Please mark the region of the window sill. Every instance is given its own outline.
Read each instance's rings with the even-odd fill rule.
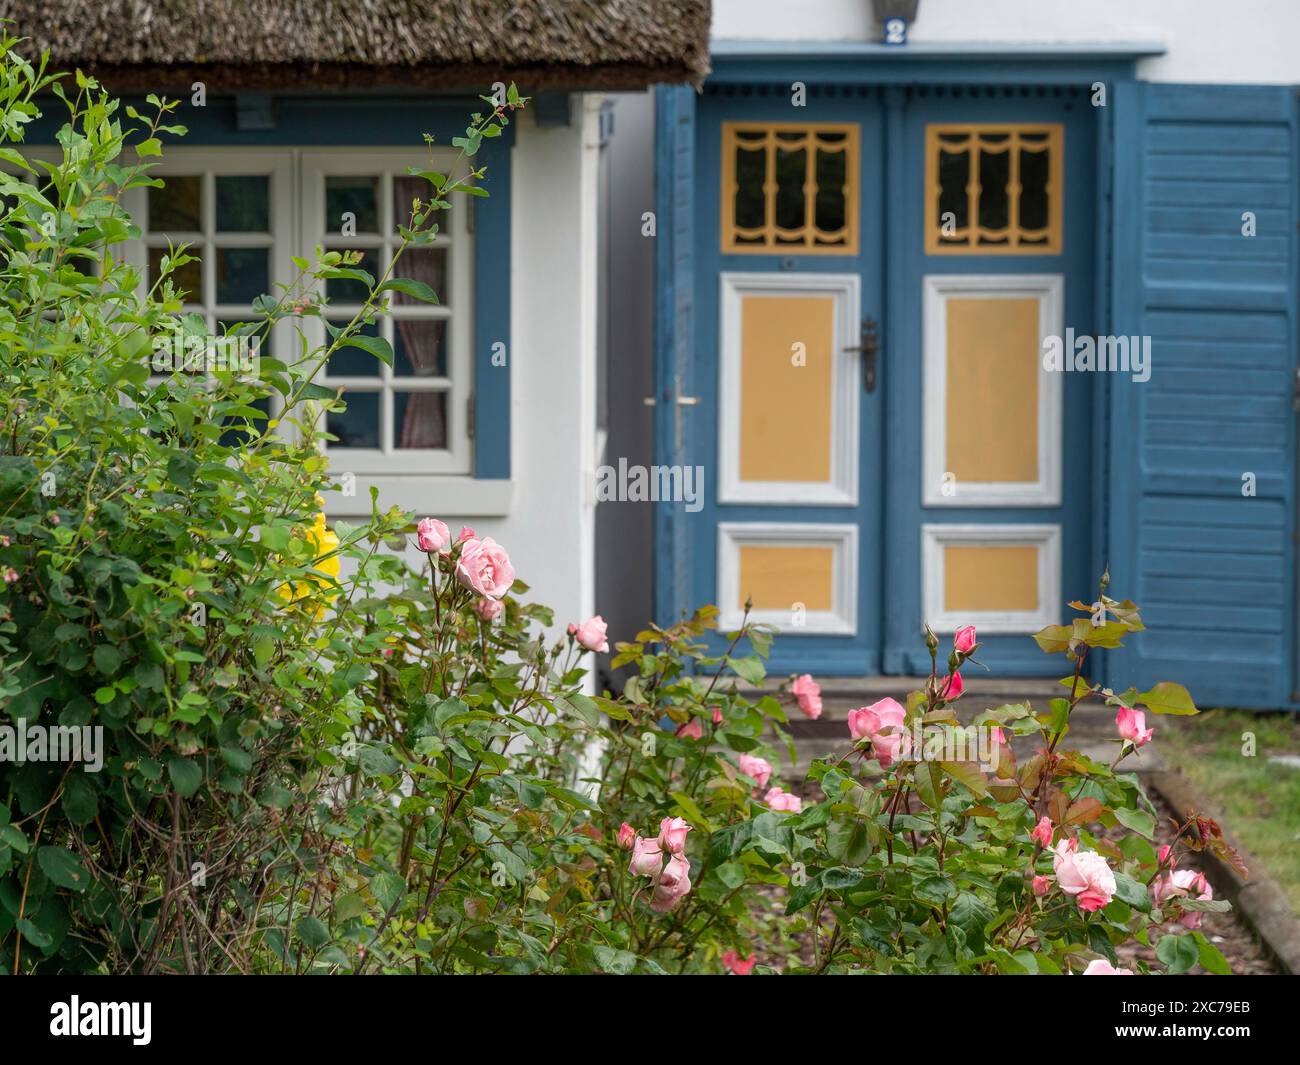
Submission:
[[[452,517],[500,517],[509,515],[514,483],[506,479],[478,479],[468,476],[410,475],[374,475],[356,474],[355,495],[332,492],[326,495],[326,512],[328,516],[350,517],[369,516],[371,512],[370,490],[372,486],[378,489],[378,505],[381,510],[394,506],[445,519]]]

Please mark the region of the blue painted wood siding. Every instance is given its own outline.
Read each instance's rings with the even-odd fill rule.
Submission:
[[[1110,383],[1110,498],[1108,550],[1114,591],[1138,600],[1148,629],[1111,657],[1109,680],[1117,686],[1169,679],[1186,683],[1201,706],[1283,707],[1294,703],[1295,605],[1295,418],[1297,179],[1296,98],[1291,88],[1158,85],[1128,82],[1114,94],[1113,334],[1152,336],[1152,374],[1144,384],[1116,375]],[[1242,235],[1243,213],[1255,213],[1257,236]],[[1255,496],[1243,495],[1244,475],[1253,475]]]

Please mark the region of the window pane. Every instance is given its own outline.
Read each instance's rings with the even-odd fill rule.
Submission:
[[[394,321],[394,373],[399,376],[447,376],[447,320],[419,320],[405,319]]]
[[[184,292],[187,302],[202,302],[201,262],[195,259],[172,270],[169,276],[174,287]],[[161,261],[167,254],[166,248],[149,248],[149,262],[148,283],[152,286],[161,273]]]
[[[1049,153],[1044,150],[1026,150],[1022,148],[1020,152],[1020,181],[1022,189],[1019,201],[1019,214],[1021,227],[1028,230],[1046,229],[1050,222],[1050,217],[1047,186],[1049,178]]]
[[[1010,155],[1008,149],[992,150],[986,147],[981,150],[979,158],[979,223],[983,228],[999,231],[1005,230],[1009,224],[1009,203],[1008,190],[1010,178]],[[987,242],[1005,243],[1007,238],[999,236],[981,238]]]
[[[331,302],[346,304],[362,304],[366,299],[370,291],[362,281],[345,278],[326,280],[326,296]],[[362,250],[361,261],[344,268],[364,270],[377,280],[379,272],[378,265],[379,261],[376,249],[350,249],[335,247],[326,250],[342,252],[350,250]]]
[[[217,302],[225,304],[247,304],[269,290],[269,256],[267,248],[218,248],[216,252],[216,272]]]
[[[201,214],[202,180],[200,176],[169,176],[162,178],[166,187],[148,189],[148,225],[151,232],[157,233],[178,232],[196,233],[202,230]]]
[[[375,356],[359,348],[353,347],[341,347],[331,354],[326,370],[328,377],[379,377],[381,363]],[[368,324],[361,324],[357,331],[361,335],[376,337],[380,335],[379,322]],[[332,325],[339,327],[346,325],[347,321],[333,321]]]
[[[447,429],[446,392],[397,392],[394,396],[394,416],[395,446],[402,449],[433,448],[444,449],[447,445]]]
[[[393,232],[400,226],[409,227],[411,219],[413,201],[417,199],[425,206],[433,199],[433,185],[423,178],[404,176],[393,178]],[[446,232],[448,213],[445,209],[434,213],[430,220],[438,225],[440,232]]]
[[[805,188],[807,164],[807,148],[793,150],[784,146],[778,146],[776,161],[776,176],[777,188],[775,206],[776,225],[782,229],[801,231],[805,225]],[[778,243],[796,240],[802,244],[803,237],[801,233],[798,238],[778,235]]]
[[[396,276],[417,280],[429,286],[438,296],[441,303],[445,305],[449,302],[447,287],[447,248],[408,248],[398,261],[395,270]],[[423,301],[399,292],[393,292],[391,301],[395,305],[430,306]]]
[[[228,447],[239,447],[261,436],[265,430],[270,414],[270,398],[262,398],[248,405],[262,412],[265,417],[259,418],[244,415],[228,416],[223,423],[229,427],[221,436],[221,445]]]
[[[736,226],[748,229],[761,228],[765,223],[765,199],[764,187],[766,160],[766,150],[744,150],[738,146],[736,150],[736,186],[734,204],[734,218]]]
[[[379,394],[350,391],[345,393],[343,398],[348,407],[343,413],[332,412],[327,415],[327,430],[339,438],[336,443],[332,442],[329,446],[336,449],[342,447],[379,448]]]
[[[823,148],[816,153],[816,178],[815,223],[818,230],[827,233],[835,233],[843,229],[847,221],[845,200],[847,177],[847,156],[845,151],[829,151]]]
[[[954,231],[965,229],[970,223],[967,187],[970,180],[970,152],[964,148],[955,148],[951,151],[941,151],[939,155],[938,170],[939,187],[938,214],[934,224],[941,237],[948,240],[958,240]],[[959,242],[965,242],[968,238],[962,237]]]
[[[256,232],[261,233],[269,231],[269,178],[264,175],[247,176],[216,176],[216,230],[226,232]]]
[[[379,178],[375,176],[326,176],[325,181],[325,213],[324,224],[326,232],[342,234],[344,225],[353,219],[344,218],[349,214],[354,216],[356,233],[375,233],[379,232],[378,213],[378,200]]]

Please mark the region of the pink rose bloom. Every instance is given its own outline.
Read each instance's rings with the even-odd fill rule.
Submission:
[[[1164,845],[1159,849],[1158,856],[1158,862],[1162,865],[1167,863],[1172,850],[1171,845]]]
[[[659,847],[663,850],[675,855],[680,854],[684,847],[687,835],[693,828],[682,818],[662,818],[658,840]]]
[[[954,633],[953,648],[960,653],[967,654],[972,650],[976,643],[976,628],[972,624],[958,628]]]
[[[723,716],[720,707],[714,707],[712,713],[712,718],[714,725],[721,725],[723,722]]]
[[[775,811],[798,813],[802,811],[802,802],[799,797],[785,791],[779,786],[774,786],[766,792],[763,802]]]
[[[623,822],[621,825],[617,835],[617,842],[619,847],[623,849],[631,849],[636,839],[636,834],[634,830],[627,822]]]
[[[1084,970],[1082,975],[1134,975],[1131,970],[1113,967],[1106,959],[1097,959],[1090,962]]]
[[[446,524],[440,520],[426,517],[417,522],[417,543],[420,550],[426,553],[442,552],[448,549],[450,542],[450,533]]]
[[[689,893],[692,885],[689,876],[689,861],[682,854],[675,854],[663,869],[655,888],[650,903],[651,910],[662,913],[671,911],[684,896]]]
[[[739,767],[741,772],[754,779],[759,788],[765,787],[773,771],[772,765],[765,758],[742,753],[739,757]]]
[[[681,738],[687,738],[695,740],[699,740],[703,738],[703,731],[702,724],[698,718],[692,717],[689,721],[678,726],[675,731],[675,735]]]
[[[752,953],[745,959],[741,959],[737,951],[731,950],[722,954],[721,960],[725,968],[736,975],[750,975],[755,963],[756,954]]]
[[[488,598],[481,598],[474,604],[474,612],[485,621],[493,621],[500,617],[504,611],[504,605],[500,600]]]
[[[1060,841],[1055,848],[1054,865],[1057,881],[1063,891],[1075,897],[1079,908],[1085,912],[1093,912],[1109,904],[1117,889],[1116,880],[1104,857],[1094,852],[1077,850],[1078,841],[1074,839]]]
[[[821,716],[823,709],[820,693],[820,687],[809,674],[803,674],[795,679],[790,686],[790,692],[794,695],[801,710],[808,717],[815,720]]]
[[[20,578],[18,573],[13,567],[7,567],[4,572],[4,581],[8,584],[16,583]]]
[[[1137,711],[1125,706],[1121,706],[1116,716],[1116,724],[1120,735],[1123,739],[1132,743],[1135,748],[1143,746],[1152,740],[1154,728],[1146,729],[1145,724],[1145,714],[1141,711]]]
[[[1035,875],[1032,879],[1031,887],[1034,895],[1038,897],[1042,897],[1046,895],[1050,889],[1051,883],[1051,877],[1044,875]]]
[[[574,634],[577,641],[585,650],[603,653],[608,652],[609,647],[606,635],[607,631],[607,624],[600,615],[596,615],[574,629]]]
[[[1050,848],[1052,844],[1053,829],[1050,820],[1047,816],[1042,816],[1031,833],[1031,838],[1037,842],[1044,848]]]
[[[567,630],[568,635],[572,636],[576,635],[577,629],[577,625],[571,622],[567,625]]]
[[[1171,900],[1187,897],[1208,901],[1213,899],[1213,890],[1203,873],[1189,869],[1174,871],[1157,879],[1151,886],[1156,903],[1162,905]],[[1180,923],[1192,930],[1200,927],[1202,912],[1184,912],[1179,919]]]
[[[943,699],[949,701],[957,699],[963,693],[964,683],[959,672],[954,672],[951,676],[945,675],[938,683],[939,696]]]
[[[660,873],[663,864],[660,846],[657,840],[644,838],[638,835],[634,838],[629,869],[632,875],[657,877]]]
[[[465,541],[456,564],[456,576],[464,586],[481,595],[499,600],[509,591],[514,582],[515,573],[505,549],[489,537],[481,540],[472,538]]]
[[[911,740],[903,730],[906,710],[892,698],[886,697],[869,706],[848,711],[848,723],[853,739],[871,738],[872,754],[886,768],[899,758],[901,754],[910,752]]]
[[[476,538],[476,534],[473,528],[467,526],[463,526],[458,534],[457,541],[459,543]]]

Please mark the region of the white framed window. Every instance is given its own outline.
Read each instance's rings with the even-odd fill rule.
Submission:
[[[991,275],[928,275],[923,278],[923,504],[928,507],[1052,507],[1061,504],[1063,375],[1047,370],[1043,356],[1045,339],[1062,334],[1064,281],[1062,274]]]
[[[922,525],[922,597],[923,619],[937,633],[952,633],[960,626],[972,624],[983,634],[1031,634],[1057,621],[1061,592],[1061,526],[1054,524],[935,524]]]
[[[215,336],[234,322],[257,320],[251,301],[295,279],[294,255],[310,259],[314,248],[362,252],[360,267],[378,279],[399,244],[398,226],[409,223],[411,199],[430,200],[430,183],[407,174],[408,167],[448,169],[453,153],[443,158],[408,149],[318,150],[295,148],[236,150],[174,147],[150,170],[166,187],[130,189],[124,203],[141,230],[141,239],[126,246],[126,258],[141,270],[144,285],[152,284],[169,244],[188,243],[199,260],[172,272],[173,285],[186,291],[184,311],[201,314]],[[387,292],[388,309],[361,332],[384,337],[395,354],[392,368],[361,348],[339,349],[315,380],[328,387],[342,387],[347,411],[326,416],[326,428],[340,439],[327,447],[332,474],[353,476],[357,483],[356,512],[369,512],[367,484],[379,484],[386,500],[410,507],[432,486],[432,478],[470,513],[504,512],[509,502],[497,490],[489,498],[466,483],[471,472],[473,253],[467,207],[461,201],[435,217],[441,232],[431,245],[407,247],[391,276],[423,281],[439,295],[437,306],[396,291]],[[324,285],[330,323],[346,324],[361,307],[365,289],[359,282],[329,281]],[[260,352],[291,362],[300,356],[295,321],[279,324]],[[326,329],[317,318],[302,323],[312,349],[326,342]],[[339,513],[349,513],[350,501],[338,500]]]
[[[333,471],[369,475],[413,473],[468,474],[471,468],[472,254],[467,205],[460,202],[435,217],[441,230],[431,245],[407,246],[391,275],[425,283],[439,295],[439,305],[431,305],[399,292],[388,292],[389,311],[363,330],[383,337],[395,353],[391,368],[358,347],[337,350],[318,382],[328,387],[342,386],[348,410],[327,418],[328,430],[340,439],[327,447]],[[303,247],[362,252],[359,267],[378,279],[400,243],[399,226],[409,224],[412,199],[429,202],[431,187],[426,180],[406,174],[411,164],[448,171],[455,153],[422,158],[409,151],[366,151],[303,152],[301,160],[301,210]],[[366,292],[360,282],[332,280],[325,283],[331,325],[345,325],[360,308]],[[325,330],[318,320],[310,323],[312,345],[326,342]]]

